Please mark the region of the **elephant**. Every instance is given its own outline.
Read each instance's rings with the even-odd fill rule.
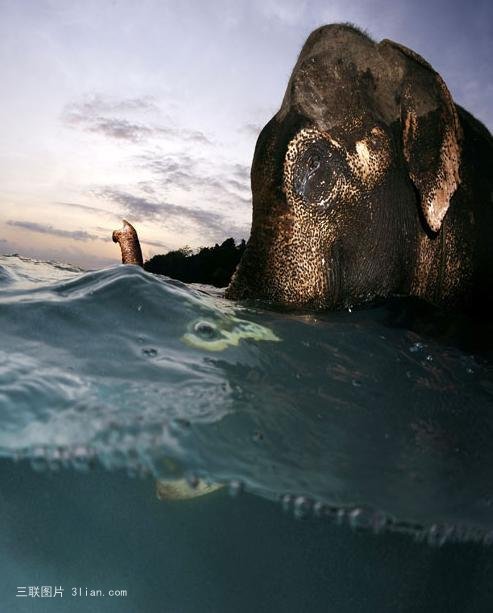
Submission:
[[[335,24],[316,29],[304,44],[287,86],[281,108],[258,135],[251,172],[253,207],[251,237],[226,295],[230,299],[259,298],[296,307],[335,309],[357,306],[388,296],[412,296],[447,308],[482,309],[487,313],[493,302],[493,139],[487,129],[469,113],[454,103],[442,78],[420,55],[388,39],[376,43],[354,26]]]
[[[487,314],[493,303],[493,139],[485,126],[454,102],[442,78],[423,57],[402,45],[386,39],[378,43],[353,25],[333,24],[318,28],[307,38],[290,77],[280,109],[259,133],[251,169],[253,215],[249,243],[225,293],[227,299],[260,299],[295,308],[340,309],[364,305],[376,300],[396,296],[413,297],[449,309],[473,310]]]

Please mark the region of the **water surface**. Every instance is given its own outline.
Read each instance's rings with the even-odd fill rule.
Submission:
[[[234,494],[243,491],[277,502],[296,516],[317,516],[334,524],[346,524],[376,532],[403,531],[433,542],[474,540],[489,544],[493,539],[492,491],[493,461],[493,377],[490,354],[429,332],[428,327],[405,326],[406,310],[394,304],[357,311],[325,314],[281,312],[260,304],[227,302],[219,291],[204,286],[190,286],[126,265],[93,272],[11,256],[0,257],[0,315],[2,342],[0,348],[0,454],[6,459],[27,459],[34,469],[53,470],[64,467],[88,471],[96,465],[165,480],[185,479],[226,485]]]

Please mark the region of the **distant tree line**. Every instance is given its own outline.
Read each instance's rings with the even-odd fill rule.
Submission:
[[[152,273],[161,274],[188,283],[199,283],[222,287],[227,287],[246,246],[245,240],[242,240],[237,246],[233,238],[228,238],[221,245],[217,244],[213,247],[203,247],[195,254],[188,246],[162,255],[156,255],[144,263],[144,269]]]

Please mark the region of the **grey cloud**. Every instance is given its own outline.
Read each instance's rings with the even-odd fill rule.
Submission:
[[[215,240],[225,236],[239,236],[244,234],[244,228],[234,225],[224,216],[218,213],[197,208],[190,208],[163,201],[152,201],[146,198],[111,188],[107,188],[96,194],[100,197],[120,204],[123,215],[137,221],[144,220],[155,220],[168,225],[179,230],[183,230],[184,226],[190,226],[197,228],[206,238]]]
[[[141,181],[137,183],[137,185],[138,189],[146,194],[150,196],[155,196],[156,192],[155,188],[153,185],[146,181]]]
[[[236,203],[241,206],[250,206],[251,201],[250,194],[249,168],[240,164],[218,164],[215,168],[204,170],[202,161],[187,154],[176,153],[172,155],[160,155],[156,153],[140,156],[141,164],[156,175],[158,185],[162,188],[169,188],[180,189],[187,192],[195,191],[204,195],[215,203],[223,203],[229,206]]]
[[[79,241],[98,240],[103,240],[98,236],[87,232],[83,230],[73,231],[69,231],[56,228],[50,225],[32,222],[28,222],[12,220],[8,220],[6,224],[13,227],[18,227],[33,232],[66,238]]]
[[[107,119],[103,117],[98,117],[90,124],[86,125],[85,129],[88,131],[101,134],[113,138],[127,140],[133,142],[137,142],[151,135],[152,135],[153,130],[146,126],[129,122],[129,121],[122,119]]]
[[[239,180],[241,180],[245,182],[249,182],[250,180],[250,167],[245,165],[239,164],[238,163],[233,165],[232,170],[232,174],[236,176]]]
[[[163,138],[206,145],[210,145],[211,141],[201,131],[183,128],[173,125],[168,117],[168,124],[150,124],[128,119],[125,115],[143,114],[151,111],[158,113],[159,109],[150,99],[144,98],[131,99],[118,101],[108,100],[99,96],[96,96],[88,100],[69,104],[64,107],[62,114],[62,120],[67,126],[111,138],[136,142],[151,138]]]
[[[205,136],[202,132],[194,130],[179,128],[165,127],[161,127],[156,129],[161,135],[170,137],[199,144],[210,145],[212,144],[211,140]]]
[[[111,217],[115,217],[115,213],[108,210],[81,204],[76,203],[62,202],[59,201],[54,204],[56,204],[64,207],[73,208],[84,211],[85,212],[89,212],[94,213],[99,215],[103,214]]]
[[[279,22],[284,25],[291,27],[298,25],[302,20],[307,8],[307,4],[305,0],[262,0],[262,2],[256,5],[267,19]]]
[[[86,116],[75,113],[65,113],[63,117],[65,123],[70,126],[75,127],[79,127],[87,132],[96,133],[112,138],[127,140],[133,142],[137,142],[153,134],[153,130],[147,126],[140,124],[131,122],[125,119],[115,118],[106,118],[102,116]]]
[[[156,247],[169,251],[170,250],[169,246],[161,241],[151,241],[143,239],[141,242],[145,245]]]
[[[137,220],[148,219],[155,219],[160,216],[164,211],[162,203],[153,202],[143,197],[135,196],[129,193],[116,189],[108,188],[104,188],[93,193],[100,198],[109,200],[120,205],[122,214]],[[173,208],[177,205],[171,205],[173,213]]]
[[[118,100],[111,98],[95,94],[79,102],[74,102],[66,107],[66,111],[80,116],[91,116],[105,114],[109,113],[143,111],[158,111],[159,109],[151,97],[146,97],[122,99]]]
[[[182,189],[188,191],[197,186],[197,178],[196,161],[186,154],[165,155],[147,154],[140,157],[143,167],[158,175],[162,186],[174,186]]]
[[[229,186],[234,188],[240,191],[247,190],[248,190],[248,186],[247,185],[246,186],[244,181],[240,181],[236,179],[229,179],[227,183],[228,183]],[[249,202],[248,198],[245,198],[245,201]]]
[[[248,123],[246,124],[240,128],[240,131],[248,136],[257,138],[260,133],[262,129],[262,127],[260,124]]]

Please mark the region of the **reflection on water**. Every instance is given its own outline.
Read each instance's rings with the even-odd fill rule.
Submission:
[[[492,429],[493,378],[490,356],[480,344],[473,354],[463,323],[446,323],[424,309],[411,321],[409,307],[398,302],[351,313],[316,314],[272,311],[258,304],[237,304],[224,300],[219,292],[203,287],[190,287],[127,265],[90,273],[5,255],[0,260],[0,319],[3,325],[0,352],[0,452],[5,459],[27,459],[35,469],[48,471],[62,467],[86,470],[99,466],[124,469],[131,474],[148,474],[164,483],[227,485],[232,493],[245,492],[275,501],[292,515],[334,526],[345,525],[375,533],[407,532],[432,543],[493,540],[491,478],[493,470]]]

